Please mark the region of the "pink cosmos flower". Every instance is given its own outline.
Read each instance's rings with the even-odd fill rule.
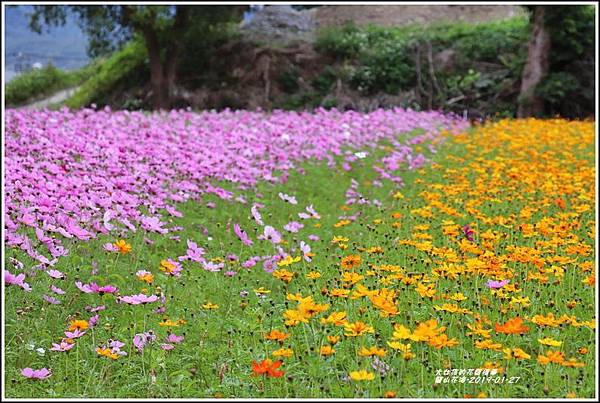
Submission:
[[[74,347],[74,343],[69,343],[63,340],[59,344],[55,343],[52,343],[52,348],[50,348],[51,351],[64,352],[69,350],[73,348]]]
[[[79,290],[85,293],[97,293],[101,294],[108,293],[114,293],[118,291],[117,287],[110,285],[100,286],[94,282],[93,282],[88,285],[78,281],[75,284]]]
[[[51,296],[45,295],[44,293],[43,297],[44,301],[48,302],[48,303],[56,305],[62,303],[57,299]]]
[[[285,225],[284,228],[287,231],[292,233],[296,233],[305,226],[299,222],[293,221]]]
[[[230,270],[223,273],[226,277],[232,277],[236,275],[237,274],[236,271]]]
[[[166,350],[164,351],[169,351],[174,349],[176,347],[172,344],[166,344],[164,343],[160,345],[161,349]]]
[[[505,280],[499,281],[489,280],[486,284],[487,287],[491,289],[498,289],[503,287],[509,283],[511,281],[509,280]]]
[[[97,324],[99,320],[99,315],[97,314],[93,316],[88,320],[88,323],[89,327],[95,327]]]
[[[308,239],[314,242],[318,241],[321,239],[316,235],[312,234],[308,236]]]
[[[470,242],[474,242],[474,240],[473,236],[475,232],[473,229],[471,229],[469,225],[465,225],[462,229],[465,236]]]
[[[281,242],[282,238],[280,233],[271,226],[265,226],[264,230],[264,234],[259,237],[259,238],[264,240],[268,240],[274,244],[277,244]]]
[[[86,306],[85,309],[90,312],[92,313],[104,310],[105,308],[104,304],[99,306],[95,307],[90,306]]]
[[[246,232],[245,232],[237,223],[233,225],[234,231],[237,236],[242,242],[244,244],[248,246],[252,245],[253,241],[249,238]]]
[[[65,291],[64,291],[58,287],[54,286],[55,285],[50,285],[50,287],[51,291],[59,295],[64,295],[65,293]]]
[[[52,278],[57,279],[64,279],[65,277],[65,275],[61,272],[55,269],[52,269],[45,272]]]
[[[51,376],[52,374],[50,370],[46,368],[35,370],[31,368],[28,367],[21,370],[21,373],[24,377],[32,379],[38,379],[40,380],[45,379]]]
[[[255,256],[248,259],[244,262],[242,263],[242,267],[246,268],[250,268],[256,265],[260,258],[256,256]]]
[[[156,335],[154,335],[152,331],[148,332],[145,332],[136,334],[133,339],[133,343],[136,348],[137,348],[138,352],[142,352],[142,351],[146,345],[147,344],[155,341],[156,339]]]
[[[103,245],[103,249],[110,252],[118,252],[118,248],[112,243],[106,243]]]
[[[64,333],[67,338],[72,339],[78,338],[83,336],[87,332],[83,331],[83,332],[78,329],[73,330],[75,331],[65,331]]]
[[[217,264],[213,262],[208,261],[208,262],[205,261],[201,263],[205,271],[206,270],[212,272],[217,272],[221,270],[224,266],[224,263],[221,263]]]
[[[22,288],[26,291],[29,292],[32,290],[28,283],[24,282],[25,277],[25,273],[21,273],[15,276],[7,270],[4,270],[4,274],[5,284],[10,285],[16,285]]]
[[[297,201],[295,197],[294,196],[290,196],[281,192],[279,192],[278,195],[281,199],[291,204],[296,205],[297,203]]]
[[[263,208],[264,206],[265,205],[258,203],[254,203],[251,209],[251,213],[255,221],[260,225],[264,225],[261,215],[258,211],[259,208]]]
[[[184,340],[184,336],[178,336],[172,333],[171,333],[166,337],[166,341],[169,343],[180,343]]]
[[[123,303],[123,302],[128,304],[133,305],[145,304],[154,302],[158,300],[158,296],[154,295],[148,296],[140,293],[140,294],[128,296],[121,296],[117,298],[117,303]]]
[[[304,257],[305,261],[310,262],[311,260],[310,254],[311,250],[311,247],[303,241],[301,241],[300,246],[300,248],[303,254],[303,259]]]

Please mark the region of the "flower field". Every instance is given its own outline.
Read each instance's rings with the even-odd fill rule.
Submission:
[[[320,110],[314,113],[202,112],[147,113],[86,109],[74,112],[8,110],[5,123],[5,393],[7,397],[255,397],[458,397],[595,397],[595,123],[559,120],[503,120],[473,127],[458,117],[397,109],[366,114]]]

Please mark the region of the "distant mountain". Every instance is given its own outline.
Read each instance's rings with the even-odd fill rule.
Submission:
[[[90,60],[86,53],[87,38],[78,25],[74,17],[70,16],[67,20],[65,26],[60,27],[44,28],[41,35],[29,30],[29,18],[27,14],[33,10],[33,6],[5,6],[5,66],[7,79],[24,67],[37,63],[44,65],[50,62],[57,67],[64,69],[74,69],[86,65]]]

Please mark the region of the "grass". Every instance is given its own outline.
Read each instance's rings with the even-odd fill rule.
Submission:
[[[5,288],[6,373],[6,397],[382,397],[389,391],[400,397],[461,397],[465,395],[495,397],[563,397],[574,392],[579,397],[594,397],[594,329],[568,320],[559,325],[542,326],[532,322],[535,315],[575,316],[577,323],[594,320],[594,289],[586,282],[594,253],[568,253],[570,245],[593,245],[594,168],[593,123],[526,121],[503,121],[462,135],[444,145],[428,168],[401,173],[406,185],[399,190],[387,181],[377,188],[372,165],[391,149],[383,143],[372,154],[353,163],[351,171],[333,170],[322,164],[303,164],[304,174],[291,173],[285,185],[259,184],[255,191],[240,192],[228,186],[249,203],[228,202],[211,195],[177,206],[183,217],[170,217],[173,226],[182,226],[178,240],[141,230],[122,234],[133,250],[123,255],[104,251],[102,244],[116,241],[117,234],[70,246],[70,255],[61,259],[56,267],[68,277],[58,282],[41,273],[28,280],[34,289],[30,294],[11,286]],[[262,231],[250,216],[250,207],[254,201],[261,202],[264,223],[280,228],[311,203],[322,218],[303,221],[305,227],[296,234],[284,234],[284,250],[297,257],[301,252],[289,250],[312,233],[321,239],[311,243],[314,258],[284,267],[296,274],[289,284],[262,270],[261,263],[248,271],[226,257],[234,253],[242,262],[251,256],[273,254],[272,244],[255,238]],[[116,305],[113,295],[81,294],[73,284],[78,279],[116,285],[123,295],[162,290],[167,297],[165,314],[151,313],[156,306]],[[434,319],[458,345],[437,349],[425,341],[397,340],[411,345],[412,359],[389,347],[397,323],[414,333],[417,323]],[[185,255],[187,238],[206,249],[205,257],[223,261],[238,274],[231,278],[201,269],[198,263],[184,262],[180,279],[158,271],[161,260]],[[51,352],[48,348],[60,339],[70,320],[90,318],[84,307],[105,304],[99,323],[68,352]],[[503,383],[434,383],[436,369],[483,367],[502,369]],[[398,314],[384,318],[368,298],[330,297],[331,289],[357,290],[360,283],[370,289],[393,288]],[[285,327],[283,313],[298,305],[285,297],[295,292],[331,306],[305,323]],[[524,349],[532,358],[523,360],[505,359],[502,350],[477,349],[465,325],[478,322],[504,347]],[[560,266],[566,271],[539,272],[548,280],[527,279],[538,271],[531,262],[519,262],[509,247],[540,249],[547,262],[554,256],[565,256],[574,261],[547,263],[544,269]],[[266,359],[279,347],[291,348],[294,356],[282,359],[285,374],[279,378],[252,377],[251,361]],[[133,335],[151,329],[162,340],[170,330],[186,339],[169,352],[149,344],[140,355],[132,346]],[[376,330],[357,337],[344,336],[344,326],[324,325],[319,321],[334,311],[345,311],[350,322],[361,320]],[[480,256],[486,268],[469,270],[468,262],[479,255],[463,250],[467,244],[459,228],[467,223],[475,232],[475,245],[488,253]],[[365,277],[351,287],[342,283],[340,260],[347,255],[361,255],[362,263],[352,271]],[[383,359],[391,368],[383,378],[371,368],[372,359],[356,355],[362,346],[386,349]],[[536,359],[550,350],[560,350],[585,366],[573,369],[556,363],[541,365]],[[128,355],[115,360],[96,355],[95,348],[110,339],[123,341]],[[497,333],[493,326],[516,316],[524,317],[529,330],[522,335]],[[379,199],[383,206],[360,204],[343,207],[352,178],[359,182],[358,191],[369,200]],[[51,367],[53,374],[48,380],[31,381],[18,373],[23,367]],[[40,298],[52,283],[67,291],[60,305],[48,305]],[[549,216],[556,223],[545,236],[538,227],[530,237],[518,226],[538,222]],[[506,277],[512,281],[505,291],[495,292],[485,287],[486,280]],[[331,357],[318,355],[328,335],[341,336]],[[345,381],[349,372],[363,368],[376,375],[371,381]],[[255,242],[251,247],[242,245],[230,227],[237,222]],[[263,338],[272,328],[292,335],[280,344]],[[134,276],[140,268],[154,273],[154,283],[148,286]],[[16,249],[7,249],[7,256],[21,260],[28,269],[34,262]],[[458,314],[434,308],[452,302],[472,313]],[[433,284],[436,292],[432,298],[420,296],[415,286]],[[537,342],[545,336],[564,342],[555,349]],[[340,226],[339,216],[362,213],[355,222]],[[298,205],[287,204],[278,197],[279,191],[297,197]],[[166,317],[187,323],[171,328],[158,325]],[[456,278],[437,269],[458,264]],[[529,297],[530,304],[510,303],[512,297]],[[567,193],[565,211],[553,200]],[[262,299],[253,291],[261,286],[271,291]],[[322,276],[314,281],[305,277],[309,271],[319,271]],[[448,297],[461,292],[467,299],[457,303]],[[348,237],[348,241],[332,244],[334,236]],[[505,267],[492,268],[496,256]],[[208,302],[218,305],[217,309],[202,308]],[[384,264],[401,267],[386,272]],[[42,355],[34,350],[40,346],[47,351]],[[365,250],[379,246],[383,253]],[[572,309],[566,306],[570,300],[577,300]],[[91,275],[93,261],[99,273]],[[516,383],[508,383],[511,377],[521,377]],[[528,217],[527,206],[535,209]]]
[[[69,88],[74,87],[81,84],[97,73],[101,62],[95,61],[80,69],[69,71],[61,70],[50,64],[39,70],[32,70],[18,76],[7,84],[5,90],[5,97],[6,105],[10,107],[19,106],[44,98],[57,92]]]

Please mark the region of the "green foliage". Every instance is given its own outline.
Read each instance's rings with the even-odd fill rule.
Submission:
[[[312,84],[313,88],[315,88],[319,93],[323,94],[327,94],[331,89],[337,80],[338,76],[335,70],[330,66],[326,66],[323,72],[319,75],[313,79]]]
[[[340,28],[336,27],[329,27],[320,31],[315,42],[315,50],[321,53],[327,54],[340,59],[356,58],[364,48],[366,44],[367,34],[360,29],[352,22],[348,22]]]
[[[290,69],[282,70],[278,76],[277,80],[280,86],[283,91],[290,94],[299,91],[299,85],[298,81],[299,77],[299,73],[297,69],[292,68]]]
[[[80,88],[72,97],[65,101],[65,105],[74,108],[80,108],[88,105],[94,102],[101,104],[112,88],[118,84],[126,82],[130,85],[137,80],[148,76],[147,57],[146,49],[140,40],[134,40],[127,45],[122,49],[112,55],[102,63],[96,74],[83,84]]]
[[[343,61],[348,67],[347,83],[365,95],[380,93],[396,94],[403,91],[417,90],[421,81],[420,106],[424,109],[431,107],[460,112],[466,109],[481,116],[515,116],[519,85],[526,60],[530,29],[528,17],[522,16],[506,20],[478,24],[458,23],[444,23],[429,25],[425,31],[422,26],[391,28],[376,26],[360,28],[350,23],[342,27],[325,29],[320,32],[315,45],[316,51]],[[567,117],[582,117],[593,113],[594,102],[593,95],[588,89],[594,89],[593,72],[594,26],[594,9],[590,6],[551,6],[548,18],[552,33],[551,74],[537,91],[548,102],[550,114],[558,113]],[[435,56],[443,50],[451,50],[454,55],[451,63],[442,69],[436,62]],[[416,65],[417,55],[420,59],[420,72]],[[433,77],[429,69],[433,60]]]
[[[65,71],[58,69],[51,64],[47,65],[41,69],[37,70],[32,70],[18,76],[7,84],[5,88],[5,100],[7,106],[19,106],[35,100],[43,98],[55,92],[81,84],[84,81],[98,70],[98,63],[94,62],[78,70],[70,71]]]

